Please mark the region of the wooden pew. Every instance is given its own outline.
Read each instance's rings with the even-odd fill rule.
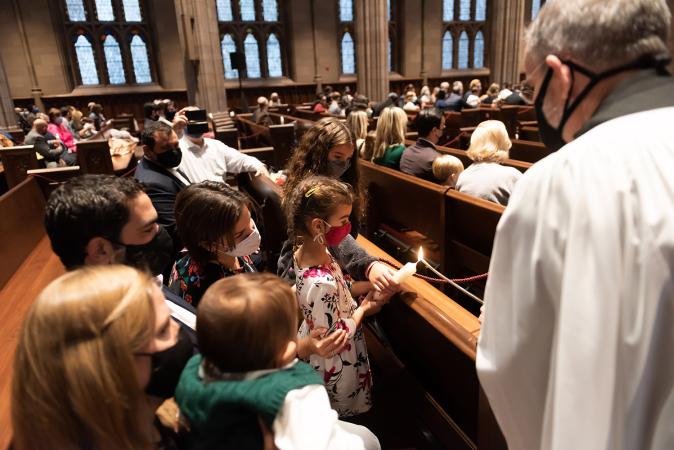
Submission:
[[[259,134],[262,145],[271,146],[274,148],[273,159],[271,165],[279,169],[284,167],[290,157],[296,139],[294,122],[286,123],[277,125],[265,126],[257,124],[251,120],[251,115],[237,115],[237,120],[241,123],[244,129],[250,134]]]
[[[519,140],[538,142],[542,142],[541,141],[539,130],[537,126],[523,126],[519,128]]]
[[[547,149],[543,143],[537,142],[514,139],[512,142],[512,146],[510,150],[510,155],[511,159],[533,163],[537,162],[552,153],[549,149]]]
[[[497,224],[503,211],[504,207],[392,169],[361,160],[360,165],[363,182],[369,193],[366,229],[367,236],[372,237],[382,224],[414,230],[438,244],[440,270],[452,276],[462,276],[487,273]]]
[[[0,274],[0,314],[3,324],[0,328],[0,449],[6,449],[12,436],[11,428],[10,409],[12,374],[14,352],[24,318],[38,294],[47,284],[63,273],[64,269],[57,256],[52,252],[49,240],[45,233],[43,222],[45,201],[39,185],[36,179],[29,177],[0,198],[0,234],[6,238],[0,239],[0,258],[4,262]]]
[[[77,146],[77,161],[83,174],[114,174],[112,159],[108,142],[107,140],[90,140],[88,141],[80,141]]]
[[[238,136],[239,132],[236,128],[215,128],[214,134],[216,139],[222,142],[226,145],[233,148],[238,150],[239,148]]]
[[[9,189],[13,188],[27,178],[26,171],[40,168],[33,145],[27,145],[25,146],[19,146],[3,148],[0,149],[0,160],[3,166],[6,182]]]
[[[47,199],[53,190],[54,190],[61,184],[74,177],[81,175],[80,166],[70,166],[68,167],[62,167],[41,169],[29,170],[28,174],[31,178],[35,178],[39,185],[45,199]]]
[[[416,425],[430,431],[440,448],[494,450],[506,449],[505,441],[479,385],[475,367],[476,347],[480,328],[476,317],[428,283],[417,278],[410,278],[402,285],[403,292],[394,297],[377,316],[378,330],[383,330],[383,336],[370,325],[366,326],[366,337],[369,356],[374,373],[375,388],[383,384],[386,392],[395,392],[395,401],[384,405],[393,417],[412,415],[403,418],[407,421],[403,426],[412,427]],[[393,258],[360,235],[358,242],[369,254],[389,260]],[[375,400],[374,410],[379,407]]]

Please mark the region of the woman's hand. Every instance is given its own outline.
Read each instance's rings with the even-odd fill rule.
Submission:
[[[176,433],[190,430],[190,426],[186,418],[181,414],[178,406],[174,398],[169,398],[162,403],[156,411],[155,413],[161,424],[165,427],[172,430]]]
[[[379,262],[374,262],[370,267],[368,275],[369,280],[377,291],[381,291],[385,295],[391,295],[401,290],[400,287],[393,278],[395,271],[386,264]]]
[[[329,358],[334,356],[343,350],[347,342],[348,338],[347,334],[345,330],[337,330],[325,337],[320,337],[328,330],[325,328],[316,328],[310,332],[309,336],[298,340],[298,355],[302,358],[306,358],[311,355],[318,355],[324,358]]]

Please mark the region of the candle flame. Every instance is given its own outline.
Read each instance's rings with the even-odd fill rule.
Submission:
[[[419,247],[419,249],[417,253],[418,257],[418,261],[416,262],[422,261],[424,256],[423,249],[422,247]]]

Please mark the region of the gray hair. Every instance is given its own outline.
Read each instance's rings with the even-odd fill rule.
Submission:
[[[460,81],[455,81],[452,86],[452,91],[457,94],[462,94],[463,92],[463,83]]]
[[[603,70],[636,60],[647,55],[654,55],[668,52],[667,44],[670,27],[671,14],[665,0],[549,0],[541,9],[536,19],[527,30],[527,59],[534,64],[541,63],[548,54],[555,54],[564,57],[568,56],[585,66],[597,70]]]

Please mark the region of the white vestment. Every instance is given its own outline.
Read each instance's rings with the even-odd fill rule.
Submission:
[[[558,450],[621,450],[674,449],[674,108],[661,108],[620,117],[598,125],[529,169],[520,181],[498,226],[485,296],[485,316],[478,347],[477,366],[479,377],[511,450],[553,449]]]

